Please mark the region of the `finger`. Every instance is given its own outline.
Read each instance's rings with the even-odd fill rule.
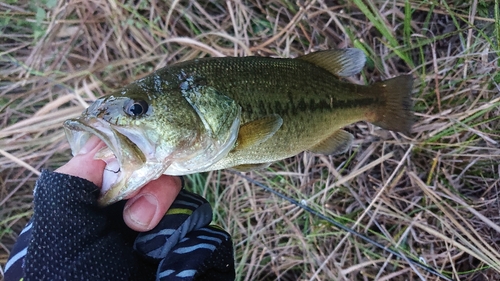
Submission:
[[[141,232],[150,230],[158,224],[173,202],[182,188],[180,177],[162,176],[156,180],[150,182],[146,185],[132,198],[125,205],[123,218],[125,222],[130,228]]]
[[[88,180],[92,182],[97,186],[101,187],[102,183],[102,177],[104,169],[106,165],[104,161],[97,159],[93,158],[97,151],[105,145],[98,137],[92,136],[83,147],[79,153],[79,154],[75,156],[64,165],[54,171],[56,172],[66,174],[83,178]]]

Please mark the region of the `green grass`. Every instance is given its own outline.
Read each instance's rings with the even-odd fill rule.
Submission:
[[[498,0],[493,1],[361,1],[315,1],[298,6],[295,1],[266,1],[225,2],[183,1],[125,3],[94,1],[93,11],[74,1],[67,1],[63,10],[58,1],[46,1],[8,1],[0,7],[0,205],[0,265],[4,265],[17,235],[31,215],[32,188],[37,177],[26,165],[36,170],[58,167],[71,156],[60,125],[64,119],[76,116],[96,97],[106,94],[159,68],[180,61],[209,56],[259,56],[294,57],[311,51],[342,47],[358,47],[367,55],[367,65],[360,75],[348,78],[349,82],[366,84],[411,72],[415,78],[414,94],[416,121],[410,137],[391,133],[362,122],[348,127],[357,139],[350,151],[340,156],[321,156],[305,153],[272,165],[269,169],[248,173],[252,178],[296,200],[305,200],[310,207],[388,246],[396,247],[410,257],[421,259],[459,280],[472,280],[479,278],[500,279],[500,249],[494,239],[499,220],[497,209],[500,150],[497,142],[500,138],[499,54],[500,16]],[[439,279],[422,271],[416,272],[408,264],[354,237],[227,171],[186,175],[186,188],[207,198],[214,208],[214,222],[230,232],[234,241],[238,280],[374,280],[419,280],[419,274],[430,280]]]

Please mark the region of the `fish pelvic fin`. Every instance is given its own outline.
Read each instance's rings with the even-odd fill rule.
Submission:
[[[270,163],[259,163],[255,164],[243,164],[236,166],[232,167],[231,169],[241,172],[248,172],[253,170],[264,169],[270,166],[272,164]]]
[[[373,92],[385,98],[385,102],[379,107],[378,107],[372,120],[367,120],[372,123],[385,129],[400,132],[406,134],[410,134],[414,119],[411,98],[413,87],[413,77],[410,75],[403,75],[391,79],[375,83],[372,87]]]
[[[342,49],[319,51],[295,58],[306,61],[324,69],[336,76],[341,77],[347,77],[352,76],[360,72],[364,66],[366,61],[366,56],[360,49],[352,48],[345,49]]]
[[[338,130],[328,137],[313,147],[308,150],[314,153],[328,155],[333,155],[342,154],[346,152],[351,146],[352,142],[354,138],[352,134],[349,133],[344,130]]]

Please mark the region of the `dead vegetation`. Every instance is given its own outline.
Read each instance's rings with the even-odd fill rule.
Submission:
[[[0,264],[4,265],[17,235],[31,215],[32,188],[40,170],[59,166],[71,156],[60,124],[66,119],[76,116],[94,99],[168,64],[204,56],[264,56],[291,57],[317,50],[357,46],[366,52],[368,60],[365,70],[350,82],[369,83],[409,72],[416,76],[415,97],[416,122],[410,137],[385,131],[366,123],[358,123],[347,128],[358,139],[348,153],[337,157],[303,154],[249,175],[260,182],[288,195],[368,236],[409,256],[420,260],[457,280],[500,280],[500,217],[499,188],[500,158],[498,45],[497,39],[500,32],[498,8],[486,1],[317,1],[137,1],[75,0],[63,1],[46,0],[42,1],[7,1],[0,4],[0,177]],[[191,189],[207,197],[216,210],[215,221],[232,234],[235,245],[238,280],[439,280],[435,276],[345,233],[288,202],[275,197],[232,173],[223,171],[189,177]]]

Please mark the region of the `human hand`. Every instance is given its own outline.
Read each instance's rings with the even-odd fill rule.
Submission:
[[[95,153],[105,145],[96,138],[91,138],[80,154],[76,156],[55,172],[43,171],[35,186],[33,216],[19,236],[5,267],[5,280],[87,280],[89,276],[94,276],[96,280],[179,280],[198,280],[229,281],[235,278],[233,250],[231,236],[219,227],[210,225],[213,215],[210,204],[201,196],[181,189],[181,182],[179,178],[164,176],[147,184],[125,204],[114,204],[105,208],[98,207],[96,196],[96,185],[100,186],[105,165],[103,161],[93,159]],[[116,218],[123,213],[124,221]],[[140,234],[136,231],[149,230]]]
[[[142,232],[150,230],[156,226],[165,214],[180,191],[182,187],[180,177],[164,176],[150,182],[130,197],[124,208],[123,214],[123,218],[125,222],[131,229]],[[99,187],[102,187],[102,178],[106,163],[98,159],[94,159],[94,156],[98,150],[106,145],[96,137],[92,137],[81,150],[79,154],[74,157],[67,163],[56,170],[55,172],[66,174],[83,178],[89,180]]]

